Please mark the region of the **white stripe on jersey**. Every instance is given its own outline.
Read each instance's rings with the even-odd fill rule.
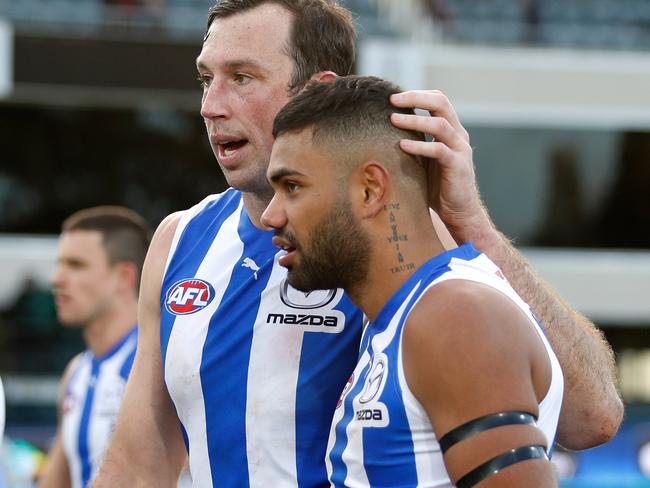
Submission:
[[[173,237],[168,255],[166,260],[165,273],[166,273],[175,251],[177,247],[183,231],[190,221],[199,213],[211,202],[220,198],[222,194],[215,194],[208,196],[192,207],[184,211],[183,212]]]
[[[122,369],[130,370],[130,361],[125,368],[125,363],[131,360],[137,344],[137,333],[135,329],[129,332],[105,357],[95,358],[90,350],[83,353],[70,376],[63,401],[61,434],[64,450],[68,463],[73,488],[84,488],[95,476],[112,434],[122,400],[128,372]]]
[[[277,290],[287,273],[282,267],[277,266],[277,257],[266,289],[262,296],[252,341],[250,365],[247,388],[246,424],[247,450],[249,465],[250,488],[267,488],[270,479],[277,478],[277,470],[293,469],[286,473],[286,479],[297,480],[295,448],[295,412],[292,408],[284,419],[287,423],[281,422],[267,411],[268,399],[273,397],[281,404],[289,406],[296,405],[296,390],[301,354],[303,334],[297,334],[288,327],[282,333],[267,327],[261,327],[266,316],[276,308],[277,296],[272,290]],[[278,465],[273,466],[261,459],[282,459]],[[271,363],[275,363],[273,368],[264,367]],[[286,487],[297,486],[287,484]],[[285,384],[285,388],[278,387]]]
[[[193,373],[200,371],[204,344],[208,331],[209,321],[196,321],[199,316],[211,316],[219,306],[233,271],[233,267],[224,267],[222,263],[235,263],[243,251],[243,243],[236,239],[243,201],[241,201],[236,211],[230,215],[220,229],[209,250],[196,273],[196,277],[211,282],[215,291],[215,297],[209,305],[195,315],[179,315],[175,319],[169,342],[164,368],[166,385],[172,398],[190,398],[192,401],[186,401],[182,410],[177,409],[179,418],[193,442],[190,447],[190,470],[194,484],[198,486],[211,486],[212,480],[207,441],[205,434],[206,415],[201,376]],[[201,208],[214,199],[209,197],[196,207]],[[183,229],[179,229],[176,234],[180,235]],[[196,326],[203,323],[203,327]]]

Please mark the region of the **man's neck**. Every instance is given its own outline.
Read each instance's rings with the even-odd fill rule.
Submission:
[[[274,195],[271,189],[268,193],[250,192],[242,192],[244,205],[251,221],[255,227],[259,229],[268,230],[260,222],[262,214]]]
[[[380,311],[398,289],[428,260],[446,250],[436,234],[430,221],[419,222],[398,222],[397,233],[390,222],[388,227],[378,229],[371,238],[372,255],[367,278],[350,290],[346,290],[355,304],[361,308],[371,321],[375,320]]]
[[[137,322],[137,301],[132,300],[103,314],[86,325],[83,330],[84,339],[88,347],[93,353],[95,357],[100,357],[104,355],[128,333]]]

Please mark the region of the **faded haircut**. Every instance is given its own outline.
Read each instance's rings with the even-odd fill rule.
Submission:
[[[119,206],[98,206],[77,211],[64,220],[61,228],[62,232],[83,231],[98,231],[102,237],[102,243],[111,264],[115,264],[119,262],[130,262],[137,266],[138,274],[138,286],[146,253],[151,240],[151,230],[143,217],[133,210]]]
[[[339,161],[346,163],[350,171],[355,163],[364,162],[358,158],[366,158],[374,154],[384,163],[394,164],[393,169],[398,169],[400,173],[392,172],[407,184],[416,184],[420,190],[424,190],[426,183],[424,162],[419,158],[408,154],[401,150],[399,143],[400,139],[425,140],[423,133],[398,129],[390,122],[390,114],[395,113],[414,114],[413,110],[395,107],[390,103],[389,96],[404,91],[398,86],[381,78],[366,76],[348,76],[338,78],[330,82],[312,82],[300,93],[291,99],[275,118],[273,132],[275,138],[289,132],[296,132],[308,128],[312,128],[312,142],[315,146],[324,147],[340,157]]]
[[[356,34],[351,13],[336,1],[332,0],[221,0],[209,9],[207,27],[208,31],[214,19],[222,19],[251,10],[265,4],[274,4],[284,8],[293,16],[286,53],[294,60],[294,69],[288,90],[295,92],[302,88],[314,74],[324,71],[332,71],[340,75],[347,75],[351,73],[355,59]]]

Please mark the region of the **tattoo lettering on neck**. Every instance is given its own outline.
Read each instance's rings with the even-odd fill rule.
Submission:
[[[415,269],[414,263],[405,262],[405,258],[400,247],[400,243],[408,242],[408,234],[400,232],[399,223],[399,219],[400,203],[389,203],[384,206],[384,210],[389,213],[388,217],[390,233],[387,239],[389,244],[394,245],[395,249],[395,263],[396,265],[390,268],[392,274]]]

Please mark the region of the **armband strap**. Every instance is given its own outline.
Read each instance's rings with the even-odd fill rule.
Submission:
[[[450,448],[457,443],[482,432],[497,427],[507,425],[535,425],[536,421],[536,417],[529,413],[511,411],[513,412],[504,412],[483,416],[468,422],[450,431],[439,439],[439,444],[443,455]]]
[[[545,447],[541,445],[532,445],[512,449],[502,454],[501,454],[481,465],[467,474],[457,481],[456,488],[470,488],[489,477],[509,466],[523,461],[537,459],[544,459],[548,460]]]

